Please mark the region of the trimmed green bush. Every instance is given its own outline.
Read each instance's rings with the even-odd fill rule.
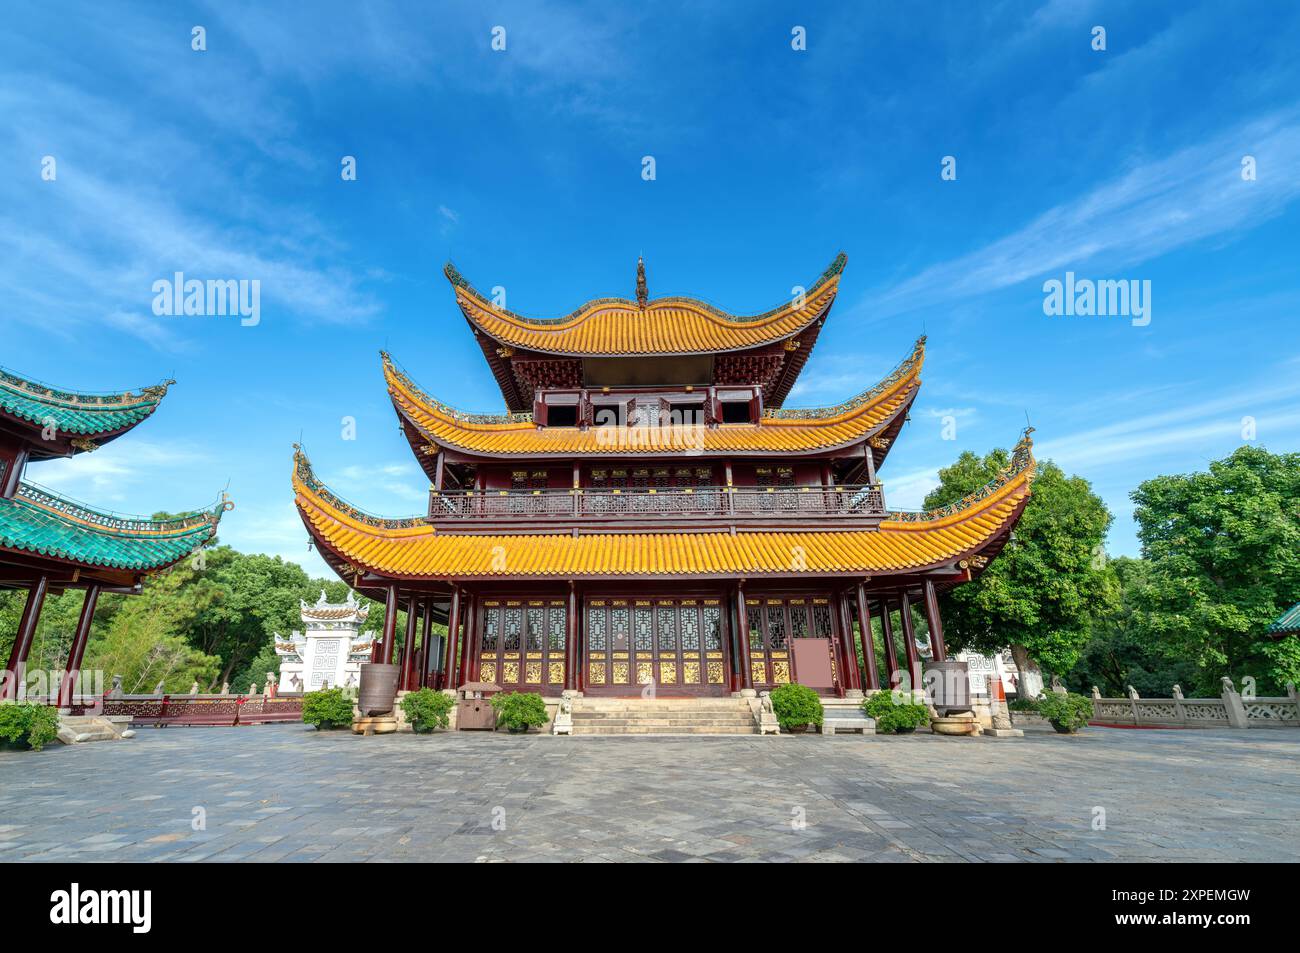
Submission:
[[[1087,725],[1094,712],[1091,698],[1074,693],[1047,692],[1038,704],[1038,713],[1049,721],[1058,733],[1076,733],[1083,727]]]
[[[302,721],[314,725],[318,730],[348,727],[353,723],[353,702],[340,687],[306,693],[303,698]]]
[[[1039,703],[1037,699],[1026,697],[1019,697],[1008,703],[1008,709],[1013,712],[1032,713],[1039,713]]]
[[[436,728],[449,728],[449,714],[453,705],[453,699],[447,695],[426,687],[406,694],[401,703],[406,718],[416,733],[430,733]]]
[[[791,683],[774,688],[770,694],[773,711],[782,730],[787,731],[813,725],[820,728],[823,722],[824,710],[817,693],[811,688],[795,683]]]
[[[18,703],[2,703],[0,707],[0,738],[14,745],[24,745],[38,751],[47,743],[57,737],[58,727],[58,718],[56,709],[40,704]]]
[[[541,696],[535,693],[499,693],[490,697],[490,702],[498,717],[498,727],[503,727],[512,732],[522,732],[531,727],[540,727],[548,721],[545,704]]]
[[[894,691],[884,690],[874,693],[861,704],[866,716],[875,719],[877,733],[894,733],[913,730],[929,721],[930,716],[928,706],[911,701],[909,696],[902,694],[896,700]]]

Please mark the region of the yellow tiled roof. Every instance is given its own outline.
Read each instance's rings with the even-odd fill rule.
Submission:
[[[936,567],[975,555],[1011,528],[1028,497],[1035,467],[1028,435],[1016,449],[1012,464],[989,486],[953,507],[926,514],[893,514],[873,530],[649,533],[645,532],[535,535],[470,535],[439,532],[421,519],[383,520],[361,513],[335,497],[315,477],[302,451],[296,452],[293,481],[298,509],[309,531],[319,544],[357,571],[404,579],[649,577],[706,575],[799,576],[826,574],[890,574]]]
[[[801,297],[758,316],[746,317],[733,316],[701,301],[685,297],[663,298],[648,302],[644,308],[629,299],[609,298],[592,300],[564,318],[549,320],[529,319],[495,306],[490,300],[470,286],[449,264],[445,270],[453,285],[459,307],[473,326],[502,344],[534,352],[565,356],[669,355],[711,353],[756,347],[793,337],[824,313],[834,300],[846,258],[842,253],[812,288]]]
[[[726,424],[717,426],[542,428],[533,423],[531,415],[470,415],[449,408],[423,392],[384,355],[384,373],[390,395],[400,415],[418,428],[430,441],[474,453],[496,456],[581,455],[618,455],[683,452],[714,454],[761,452],[786,453],[813,452],[855,443],[873,435],[909,405],[920,385],[920,372],[924,363],[924,337],[917,342],[911,354],[882,381],[845,403],[832,407],[805,410],[785,409],[768,411],[758,424]]]

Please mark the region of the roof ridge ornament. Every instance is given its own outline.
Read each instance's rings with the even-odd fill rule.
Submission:
[[[644,264],[643,257],[639,255],[638,257],[636,283],[636,299],[640,310],[644,311],[648,303],[648,289]]]

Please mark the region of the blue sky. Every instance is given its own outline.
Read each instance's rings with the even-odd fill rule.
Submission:
[[[1029,414],[1043,455],[1090,480],[1115,513],[1111,553],[1137,554],[1128,492],[1151,475],[1196,470],[1242,443],[1242,418],[1255,418],[1258,443],[1276,452],[1300,448],[1300,267],[1300,9],[1288,4],[1021,2],[987,3],[302,4],[298,3],[9,4],[0,57],[0,295],[4,295],[2,365],[62,387],[107,391],[178,379],[159,413],[130,436],[88,456],[33,466],[29,477],[94,505],[132,513],[206,505],[227,484],[236,503],[221,537],[243,550],[280,554],[324,574],[291,504],[290,444],[303,438],[320,475],[344,497],[384,516],[420,513],[426,487],[386,400],[377,352],[387,347],[425,389],[466,410],[499,411],[502,400],[440,273],[448,258],[478,287],[505,286],[511,309],[542,317],[568,312],[589,297],[632,294],[636,255],[646,255],[651,295],[694,294],[741,314],[768,309],[814,279],[841,248],[850,256],[838,303],[789,405],[833,404],[881,378],[923,330],[930,337],[924,388],[883,473],[890,505],[914,508],[959,451],[1011,445]],[[152,283],[179,270],[191,277],[261,280],[261,323],[243,328],[236,317],[155,317]],[[1042,282],[1065,275],[1151,281],[1152,322],[1137,328],[1125,317],[1045,317]],[[342,156],[357,157],[357,181],[340,179]],[[1241,158],[1255,156],[1257,180],[1242,181]],[[956,157],[957,179],[941,180],[942,157]],[[205,27],[207,51],[191,50],[193,26]],[[806,27],[807,50],[791,50],[793,27]],[[493,26],[506,28],[506,51],[491,50]],[[1093,26],[1106,28],[1106,51],[1091,49]],[[356,440],[341,440],[343,417],[356,418]],[[655,156],[657,179],[640,178],[645,155]],[[56,180],[42,180],[43,157],[56,158]],[[956,440],[943,440],[943,417],[956,418]]]

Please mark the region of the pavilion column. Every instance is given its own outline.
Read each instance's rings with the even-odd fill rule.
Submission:
[[[920,662],[916,646],[914,628],[911,613],[911,607],[907,591],[901,587],[898,592],[900,607],[900,619],[905,646],[908,670],[911,681],[909,688],[915,692],[922,687]]]
[[[880,688],[879,673],[875,649],[870,610],[864,583],[860,582],[856,587],[856,599],[863,654],[863,690],[875,690]]]
[[[476,620],[478,604],[478,597],[471,592],[468,596],[467,614],[464,626],[464,633],[460,645],[460,662],[458,668],[457,685],[461,685],[471,680],[472,666],[471,662],[475,649],[477,631]]]
[[[578,643],[578,615],[576,585],[570,581],[566,610],[566,668],[565,689],[581,691],[580,682],[581,653]],[[575,473],[577,467],[575,462]]]
[[[858,688],[856,677],[856,653],[851,654],[852,638],[852,625],[846,600],[841,593],[833,593],[832,597],[839,620],[839,637],[835,639],[838,673],[836,684],[837,695],[844,697],[847,691]]]
[[[924,583],[924,599],[926,616],[929,629],[929,633],[932,656],[935,661],[946,661],[946,654],[942,626],[935,586],[932,580],[927,579]]]
[[[739,629],[736,641],[740,656],[739,663],[742,689],[753,689],[751,655],[749,640],[749,626],[743,585],[736,589],[736,617]]]
[[[418,609],[419,603],[413,594],[408,598],[407,607],[407,621],[403,647],[401,655],[399,686],[403,691],[411,691],[415,670],[415,645],[418,628]]]
[[[448,619],[448,631],[442,667],[438,680],[439,687],[445,689],[454,688],[453,681],[453,668],[456,656],[456,646],[458,642],[461,623],[462,607],[462,594],[460,588],[453,588]]]
[[[384,626],[379,651],[379,662],[385,664],[392,664],[394,659],[395,643],[395,629],[398,612],[398,600],[397,587],[394,583],[387,587],[386,593]]]
[[[433,646],[432,617],[434,603],[432,597],[424,600],[422,610],[421,655],[421,667],[418,688],[430,687],[430,677],[433,667]]]
[[[30,588],[24,608],[0,689],[0,700],[17,698],[20,685],[43,605],[48,589],[48,576],[42,574]]]
[[[881,597],[881,611],[882,633],[887,666],[888,687],[893,690],[899,686],[899,673],[898,658],[893,633],[891,608],[888,599]]]
[[[68,707],[72,704],[75,686],[78,680],[100,590],[100,586],[92,585],[85,590],[85,597],[65,667],[65,673],[59,690],[58,705],[62,708]]]

